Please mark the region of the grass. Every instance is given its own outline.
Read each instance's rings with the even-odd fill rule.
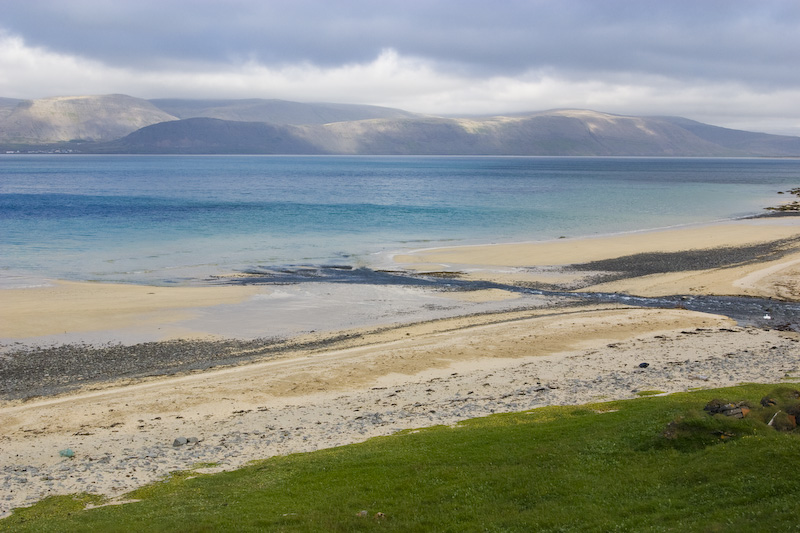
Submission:
[[[656,390],[645,390],[643,391],[638,391],[636,394],[641,397],[648,396],[652,396],[662,394],[666,393],[664,392],[666,391]]]
[[[95,496],[53,497],[0,521],[0,531],[352,531],[704,531],[785,531],[797,529],[796,501],[800,495],[800,480],[793,470],[800,452],[800,435],[773,430],[759,418],[735,420],[702,412],[705,404],[716,397],[759,405],[760,398],[775,390],[775,386],[747,385],[736,387],[581,406],[553,407],[470,420],[455,427],[438,427],[369,440],[361,444],[264,460],[233,472],[209,475],[183,473],[125,495],[136,503],[84,510],[88,503],[99,503]]]

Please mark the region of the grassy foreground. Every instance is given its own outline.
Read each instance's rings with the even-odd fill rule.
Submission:
[[[237,471],[215,475],[175,474],[171,479],[130,493],[127,497],[140,502],[83,510],[88,502],[100,503],[94,496],[53,497],[0,521],[1,531],[459,531],[795,531],[799,524],[800,477],[795,470],[800,460],[800,430],[780,433],[757,419],[732,421],[703,413],[703,406],[713,398],[750,401],[754,405],[777,386],[748,385],[732,388],[581,406],[543,408],[528,412],[470,420],[456,427],[437,427],[328,450],[269,459]],[[665,438],[665,431],[675,419],[697,430],[695,436]]]

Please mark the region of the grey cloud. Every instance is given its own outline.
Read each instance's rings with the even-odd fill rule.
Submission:
[[[274,66],[306,61],[322,67],[373,60],[383,49],[393,48],[401,54],[421,57],[442,68],[477,76],[514,75],[539,69],[554,69],[566,76],[581,78],[641,73],[679,79],[727,80],[774,87],[796,85],[800,80],[795,54],[800,48],[800,3],[793,0],[650,0],[542,0],[486,2],[482,0],[330,1],[289,0],[266,2],[256,0],[200,1],[175,0],[103,1],[22,0],[4,4],[0,25],[33,45],[99,60],[108,64],[138,68],[202,68],[210,64],[228,64],[253,60]]]

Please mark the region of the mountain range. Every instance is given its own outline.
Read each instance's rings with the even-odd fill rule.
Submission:
[[[163,99],[146,100],[124,95],[52,97],[34,100],[0,98],[0,148],[4,151],[50,151],[66,149],[86,153],[231,154],[459,155],[638,156],[733,156],[800,157],[800,137],[775,135],[722,128],[679,117],[625,116],[580,109],[562,109],[500,116],[454,117],[423,115],[386,107],[328,103],[303,103],[269,99],[217,100]]]

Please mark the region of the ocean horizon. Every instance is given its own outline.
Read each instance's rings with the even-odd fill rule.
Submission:
[[[254,270],[328,266],[372,269],[390,266],[392,254],[442,246],[535,241],[626,232],[711,222],[755,215],[782,199],[777,193],[797,186],[800,161],[791,159],[498,157],[396,156],[160,156],[5,155],[0,158],[0,288],[30,287],[52,279],[166,285],[202,285],[212,277]]]

